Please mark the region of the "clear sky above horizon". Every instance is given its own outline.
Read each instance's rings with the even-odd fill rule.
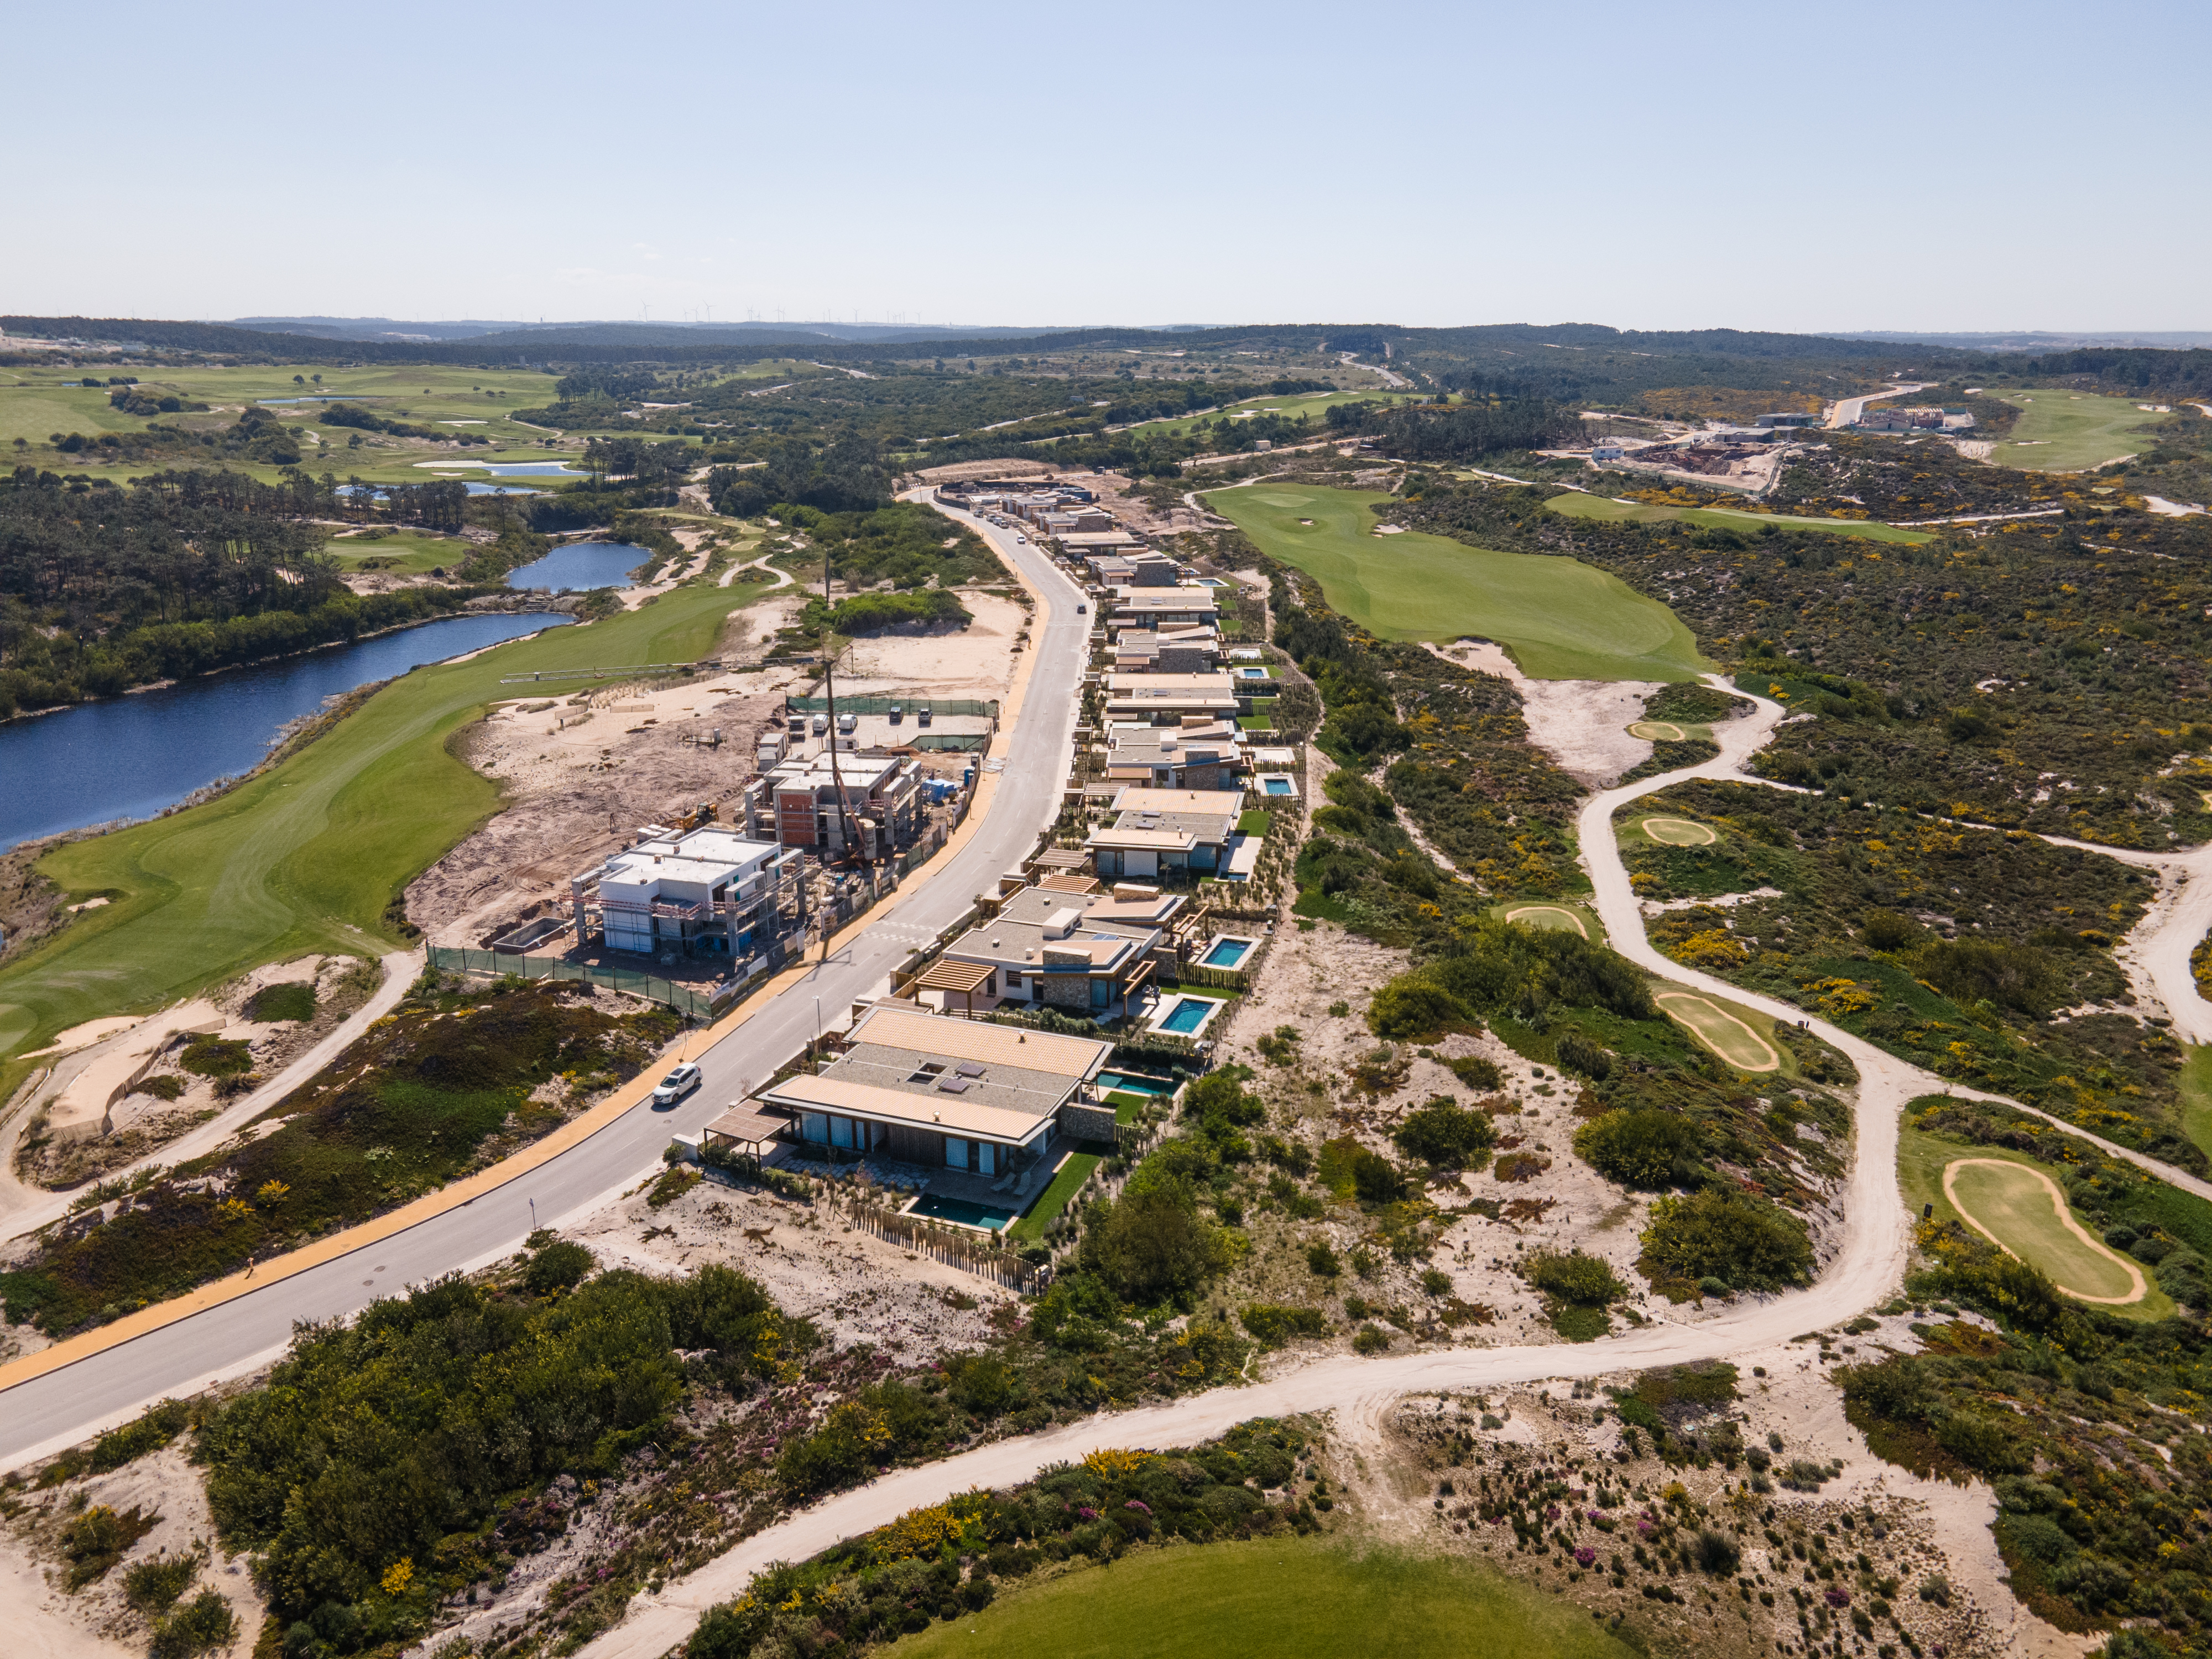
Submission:
[[[14,162],[0,255],[0,313],[177,318],[311,313],[426,319],[799,319],[1050,325],[1256,321],[1558,322],[1814,330],[2212,329],[2212,190],[2203,89],[2212,13],[2203,3],[1744,5],[1157,5],[1096,9],[673,3],[631,10],[574,4],[157,7],[131,0],[92,15],[47,6],[16,15],[0,129]]]

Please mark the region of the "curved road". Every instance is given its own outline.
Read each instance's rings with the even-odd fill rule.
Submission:
[[[740,1593],[756,1573],[775,1561],[798,1560],[954,1492],[1024,1481],[1050,1464],[1105,1447],[1190,1444],[1254,1417],[1324,1410],[1354,1412],[1409,1392],[1504,1386],[1552,1378],[1588,1376],[1750,1352],[1844,1320],[1884,1299],[1901,1277],[1908,1255],[1910,1223],[1895,1176],[1899,1109],[1916,1096],[1948,1092],[1997,1100],[1952,1085],[1814,1018],[1808,1028],[1850,1058],[1860,1072],[1852,1166],[1839,1207],[1847,1219],[1840,1249],[1810,1290],[1748,1301],[1721,1316],[1686,1327],[1660,1322],[1596,1342],[1408,1353],[1371,1359],[1340,1353],[1285,1371],[1255,1386],[1226,1388],[1160,1406],[1096,1416],[1035,1436],[1002,1441],[939,1462],[898,1471],[824,1501],[758,1534],[658,1594],[639,1597],[623,1622],[582,1650],[582,1659],[656,1659],[685,1639],[702,1612]],[[1715,726],[1717,758],[1593,796],[1577,818],[1582,857],[1595,887],[1595,904],[1613,949],[1665,979],[1796,1024],[1804,1011],[1685,968],[1652,949],[1614,837],[1613,813],[1627,803],[1692,777],[1753,782],[1740,769],[1785,716],[1779,703],[1740,692],[1711,675],[1708,680],[1754,704],[1751,716]],[[2166,1179],[2212,1195],[2212,1188],[2167,1166],[2097,1141]]]
[[[1089,617],[1075,614],[1079,591],[1042,552],[968,515],[955,513],[1017,564],[1042,598],[1042,620],[1030,625],[1036,659],[988,812],[968,842],[937,874],[904,891],[886,916],[791,989],[763,1005],[738,1031],[696,1058],[706,1073],[703,1087],[671,1112],[635,1108],[576,1146],[487,1194],[351,1253],[8,1389],[0,1401],[0,1471],[19,1467],[126,1419],[163,1396],[183,1396],[275,1359],[289,1342],[295,1322],[342,1318],[409,1283],[488,1264],[512,1253],[534,1226],[556,1224],[654,1170],[672,1131],[696,1132],[809,1041],[859,998],[879,993],[892,967],[960,916],[1001,872],[1024,858],[1057,814],[1071,758],[1077,690],[1088,655]]]

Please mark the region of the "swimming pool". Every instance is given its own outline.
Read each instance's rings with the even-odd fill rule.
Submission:
[[[926,1194],[908,1208],[906,1212],[993,1231],[1001,1231],[1017,1217],[1018,1211],[934,1194]]]
[[[1297,793],[1294,779],[1285,775],[1261,774],[1254,780],[1264,794],[1283,798],[1295,796]]]
[[[1216,937],[1201,959],[1202,965],[1211,968],[1231,969],[1237,967],[1256,947],[1257,939],[1246,936],[1219,935]]]
[[[1101,1093],[1126,1092],[1156,1096],[1172,1092],[1172,1085],[1154,1079],[1103,1071],[1095,1081]]]
[[[1194,1036],[1203,1029],[1224,1004],[1221,1000],[1192,996],[1181,996],[1164,1009],[1154,1019],[1152,1029],[1178,1035]]]
[[[1236,669],[1235,673],[1240,678],[1250,680],[1266,680],[1272,678],[1267,670],[1263,666],[1243,665]]]

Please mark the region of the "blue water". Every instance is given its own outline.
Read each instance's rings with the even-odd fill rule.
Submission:
[[[1109,1072],[1101,1072],[1097,1079],[1097,1085],[1102,1092],[1126,1092],[1150,1095],[1158,1095],[1170,1091],[1159,1084],[1144,1079],[1129,1077]]]
[[[1179,1034],[1189,1034],[1197,1030],[1218,1005],[1210,1000],[1187,997],[1180,1000],[1176,1006],[1162,1024],[1160,1029]]]
[[[0,847],[119,818],[150,817],[218,778],[246,772],[260,761],[284,724],[319,709],[326,697],[569,619],[538,613],[450,617],[346,646],[326,647],[281,661],[198,678],[154,691],[91,702],[0,726]]]
[[[557,547],[543,558],[510,572],[507,585],[514,589],[550,588],[556,592],[580,592],[628,585],[630,572],[649,562],[653,556],[649,550],[632,544],[582,541]]]
[[[1217,941],[1203,959],[1203,965],[1214,968],[1234,968],[1254,947],[1254,942],[1249,939],[1225,938]]]
[[[465,481],[465,492],[471,496],[497,495],[533,495],[545,493],[526,486],[491,483],[477,481]],[[387,491],[368,485],[339,485],[335,493],[346,495],[365,494],[374,500],[382,501],[389,499]]]
[[[1264,780],[1265,793],[1271,795],[1288,796],[1293,793],[1293,787],[1289,779],[1272,776]]]
[[[908,1210],[908,1213],[931,1217],[965,1225],[1000,1231],[1017,1217],[1017,1211],[933,1194],[926,1195]]]

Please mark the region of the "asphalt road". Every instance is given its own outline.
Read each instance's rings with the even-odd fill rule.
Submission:
[[[181,1397],[275,1359],[289,1341],[295,1322],[346,1316],[408,1284],[488,1264],[514,1252],[531,1231],[586,1210],[655,1168],[672,1132],[696,1132],[815,1036],[817,1018],[830,1024],[857,999],[879,992],[893,965],[949,924],[1031,849],[1038,832],[1056,816],[1072,758],[1072,733],[1091,618],[1075,614],[1079,589],[1036,549],[968,514],[956,514],[1016,562],[1045,599],[1031,631],[1036,658],[993,801],[972,838],[936,876],[907,890],[887,916],[696,1060],[706,1074],[703,1087],[673,1109],[658,1113],[642,1103],[570,1151],[471,1202],[355,1252],[23,1383],[0,1395],[0,1472],[23,1465],[127,1419],[164,1395]]]

